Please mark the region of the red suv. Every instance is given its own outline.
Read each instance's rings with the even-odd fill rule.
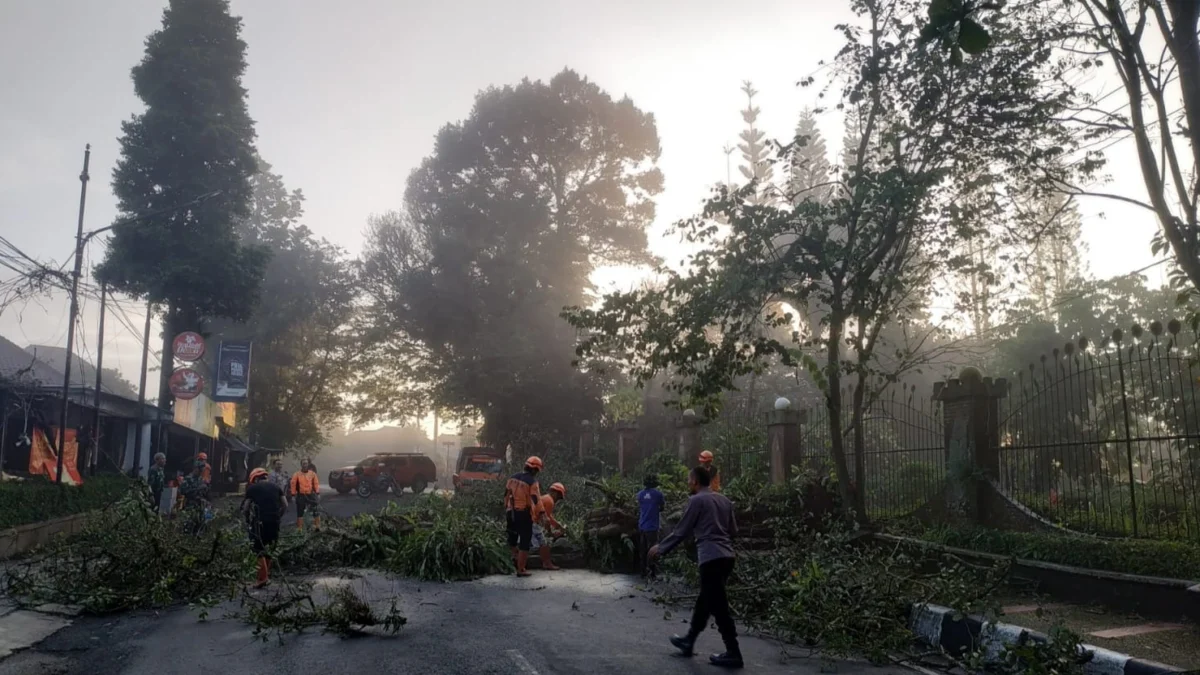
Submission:
[[[384,491],[390,487],[395,493],[408,486],[415,494],[420,494],[437,479],[436,467],[431,458],[421,453],[378,453],[364,458],[354,469],[356,488],[362,496],[362,488],[364,483],[371,487],[365,492]]]
[[[357,487],[359,481],[359,477],[356,473],[356,466],[352,465],[339,468],[330,472],[328,478],[328,484],[340,494],[347,494],[352,491]]]

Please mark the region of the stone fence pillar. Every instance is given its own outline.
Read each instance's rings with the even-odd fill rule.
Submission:
[[[697,416],[694,410],[686,409],[676,424],[678,439],[678,459],[686,465],[690,466],[694,465],[701,450],[701,427],[703,420]]]
[[[963,370],[959,378],[935,384],[933,399],[943,402],[944,438],[946,451],[947,483],[946,504],[950,516],[964,517],[972,523],[985,524],[988,520],[986,490],[981,489],[980,481],[995,480],[999,478],[999,402],[1007,393],[1007,380],[984,378],[978,369],[968,367]]]
[[[581,423],[578,445],[578,458],[582,460],[592,455],[592,451],[594,442],[594,434],[592,426],[588,420],[583,420]]]
[[[769,476],[771,485],[783,485],[790,479],[792,467],[801,462],[801,424],[805,421],[803,411],[794,410],[787,398],[778,398],[774,410],[766,413],[769,460]]]
[[[637,459],[636,449],[637,431],[636,423],[622,423],[617,426],[618,444],[617,453],[618,471],[625,476],[632,468]]]

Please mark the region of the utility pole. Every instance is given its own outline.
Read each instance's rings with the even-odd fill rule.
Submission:
[[[100,298],[101,304],[99,322],[97,348],[97,358],[95,366],[96,374],[95,380],[94,403],[93,432],[90,459],[88,466],[89,475],[94,475],[99,453],[99,444],[101,436],[100,429],[101,411],[100,413],[102,380],[104,334],[106,307],[107,283],[102,280]]]
[[[85,153],[82,173],[80,175],[81,188],[78,215],[75,257],[71,283],[68,329],[64,366],[64,377],[62,389],[62,397],[59,420],[56,477],[56,483],[61,485],[63,472],[66,441],[66,430],[69,400],[69,393],[75,325],[78,312],[78,286],[81,273],[84,238],[83,226],[86,200],[87,185],[89,178],[88,170],[90,161],[90,143],[85,148]]]
[[[145,405],[147,378],[147,372],[149,352],[149,340],[153,310],[153,304],[147,301],[143,340],[143,352],[141,362],[138,396],[138,419],[135,434],[135,445],[133,463],[134,475],[138,475],[140,471],[140,458],[142,449],[145,420]]]

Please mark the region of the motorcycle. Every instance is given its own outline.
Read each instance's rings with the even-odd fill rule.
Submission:
[[[361,498],[365,499],[370,497],[373,493],[380,492],[386,494],[389,489],[397,493],[400,491],[395,482],[391,474],[386,472],[380,472],[376,477],[361,476],[359,481],[355,489],[357,495]]]

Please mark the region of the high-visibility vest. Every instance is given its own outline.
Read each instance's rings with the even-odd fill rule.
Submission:
[[[293,494],[317,494],[319,491],[319,483],[317,475],[315,471],[311,471],[305,472],[301,471],[294,475],[291,482],[291,486]]]
[[[539,495],[539,486],[535,477],[527,472],[523,472],[514,475],[507,480],[505,494],[505,506],[506,510],[534,512]]]

